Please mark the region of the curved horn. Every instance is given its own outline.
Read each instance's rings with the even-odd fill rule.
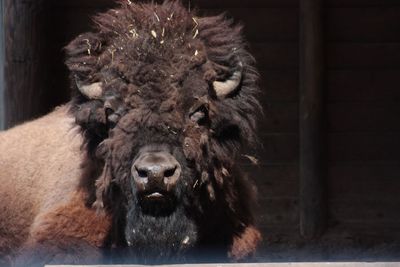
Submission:
[[[102,95],[103,91],[102,84],[103,83],[99,82],[87,85],[83,85],[78,82],[77,81],[77,86],[80,92],[84,95],[90,99],[100,99]]]
[[[243,65],[240,61],[239,63],[239,70],[235,71],[232,76],[228,79],[224,81],[217,81],[213,82],[213,86],[215,91],[218,98],[224,98],[233,92],[238,88],[240,84],[242,79]]]

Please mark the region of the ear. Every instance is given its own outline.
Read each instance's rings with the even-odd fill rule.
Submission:
[[[99,76],[100,65],[99,63],[103,51],[105,47],[102,40],[97,33],[86,33],[81,35],[80,35],[69,44],[65,48],[67,58],[66,60],[66,64],[70,72],[71,86],[80,94],[89,99],[100,99],[103,92],[101,80]]]

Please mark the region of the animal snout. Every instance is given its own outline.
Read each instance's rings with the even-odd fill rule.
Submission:
[[[136,186],[139,191],[149,191],[149,193],[153,192],[162,191],[168,191],[172,190],[177,183],[180,177],[181,171],[181,167],[177,160],[176,160],[174,156],[167,152],[146,152],[138,157],[133,164],[132,169],[132,173]]]

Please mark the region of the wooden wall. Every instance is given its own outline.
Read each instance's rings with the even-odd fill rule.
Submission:
[[[323,20],[326,64],[323,92],[325,106],[326,162],[323,174],[328,191],[328,216],[330,229],[340,228],[349,233],[400,235],[400,122],[400,2],[396,0],[324,0]],[[215,14],[221,11],[228,11],[228,15],[245,24],[245,34],[249,42],[249,48],[255,56],[261,75],[262,101],[265,116],[261,118],[259,133],[264,145],[259,151],[260,163],[258,167],[243,163],[258,186],[260,203],[258,210],[259,224],[268,239],[273,235],[297,236],[299,232],[299,23],[299,0],[217,0],[192,0],[191,6],[198,6],[203,14]],[[14,43],[22,42],[19,46],[11,47],[7,51],[9,65],[7,75],[11,75],[8,82],[18,86],[7,88],[7,101],[20,101],[12,109],[17,113],[8,113],[10,120],[9,126],[19,121],[45,113],[53,106],[68,99],[67,71],[63,64],[62,48],[75,36],[90,29],[90,15],[113,6],[112,0],[43,0],[43,10],[32,17],[30,25],[6,25],[6,30]],[[16,30],[30,34],[31,25],[42,27],[40,38],[18,40]],[[33,5],[33,1],[4,0],[8,2]],[[34,81],[32,88],[20,78]],[[19,56],[18,50],[28,51]],[[35,104],[28,104],[34,100]]]
[[[327,37],[326,44],[327,66],[326,96],[327,102],[327,127],[329,136],[328,181],[331,223],[359,232],[380,234],[384,232],[389,235],[399,234],[400,220],[400,74],[400,1],[374,1],[370,0],[360,1],[353,0],[337,1],[327,2],[326,15],[326,27]]]

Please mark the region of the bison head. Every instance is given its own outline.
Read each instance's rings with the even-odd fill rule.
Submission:
[[[259,107],[256,97],[257,88],[256,83],[257,77],[252,56],[245,50],[239,27],[222,16],[200,18],[188,11],[178,2],[166,1],[163,5],[147,4],[142,5],[123,1],[120,7],[95,17],[96,31],[80,35],[67,46],[67,64],[75,94],[71,110],[84,133],[89,157],[101,170],[95,178],[95,206],[100,209],[110,209],[116,217],[116,226],[125,230],[121,234],[124,244],[135,248],[135,253],[144,254],[154,251],[158,255],[169,255],[202,244],[219,242],[223,245],[229,245],[233,235],[238,233],[253,220],[250,212],[252,193],[249,185],[240,174],[236,164],[243,146],[255,144],[255,114]]]

